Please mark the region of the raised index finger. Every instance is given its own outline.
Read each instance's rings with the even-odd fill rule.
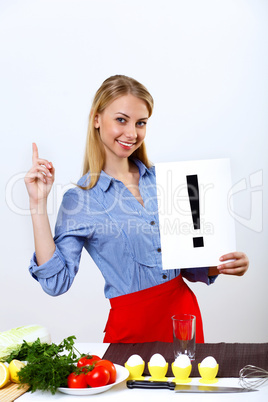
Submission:
[[[33,143],[32,146],[32,160],[33,164],[36,162],[39,157],[38,150],[36,143]]]

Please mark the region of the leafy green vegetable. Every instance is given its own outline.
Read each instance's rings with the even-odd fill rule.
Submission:
[[[5,362],[8,357],[12,351],[19,350],[24,340],[29,343],[33,343],[38,338],[43,342],[50,343],[51,339],[50,340],[50,335],[47,329],[39,325],[30,325],[26,326],[19,327],[0,333],[0,361]]]
[[[44,391],[49,391],[54,395],[58,387],[67,387],[67,377],[72,372],[77,371],[77,362],[82,356],[77,350],[74,345],[75,336],[70,336],[62,341],[59,345],[43,343],[38,339],[31,345],[24,341],[19,351],[12,352],[7,361],[9,362],[13,359],[26,360],[27,364],[18,373],[19,379],[21,383],[29,384],[32,392],[36,391],[38,389]],[[80,355],[76,356],[76,351]]]

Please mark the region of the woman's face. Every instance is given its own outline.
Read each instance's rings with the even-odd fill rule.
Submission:
[[[100,137],[105,149],[106,155],[106,159],[110,157],[127,158],[142,144],[146,134],[146,124],[149,117],[149,113],[147,107],[146,102],[130,94],[119,97],[108,105],[102,113],[96,115],[94,122],[95,128],[99,128]]]

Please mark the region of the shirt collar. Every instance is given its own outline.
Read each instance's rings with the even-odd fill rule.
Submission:
[[[98,184],[100,187],[104,192],[107,191],[111,183],[114,179],[114,178],[110,176],[102,170],[101,172],[98,180]]]
[[[98,184],[100,187],[104,192],[107,191],[111,183],[111,182],[115,180],[114,178],[110,176],[102,170],[99,177]],[[150,169],[147,168],[141,161],[137,159],[133,159],[133,161],[137,166],[139,170],[140,176],[144,176],[146,173],[150,173]]]
[[[148,168],[138,159],[133,159],[133,161],[137,166],[139,170],[140,176],[144,176],[147,172],[150,172]]]

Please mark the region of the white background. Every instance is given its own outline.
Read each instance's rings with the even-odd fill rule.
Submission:
[[[22,325],[37,323],[48,327],[55,342],[74,334],[79,342],[101,342],[110,304],[103,296],[104,280],[88,255],[83,253],[80,269],[72,288],[64,295],[54,298],[45,294],[28,273],[29,261],[33,251],[33,238],[26,191],[22,178],[31,165],[31,142],[37,142],[41,156],[53,161],[56,168],[56,181],[50,197],[49,212],[53,228],[63,190],[72,182],[76,182],[81,172],[89,109],[95,92],[105,78],[120,73],[132,76],[146,85],[155,98],[155,111],[148,125],[147,144],[150,160],[160,162],[231,157],[233,182],[236,186],[235,209],[237,237],[237,248],[246,252],[250,260],[250,269],[243,278],[221,276],[212,287],[197,283],[190,285],[197,296],[203,313],[206,342],[263,342],[268,340],[267,293],[267,189],[265,185],[267,172],[267,140],[268,2],[264,0],[137,0],[133,1],[113,0],[0,0],[0,65],[1,196],[0,331]]]

